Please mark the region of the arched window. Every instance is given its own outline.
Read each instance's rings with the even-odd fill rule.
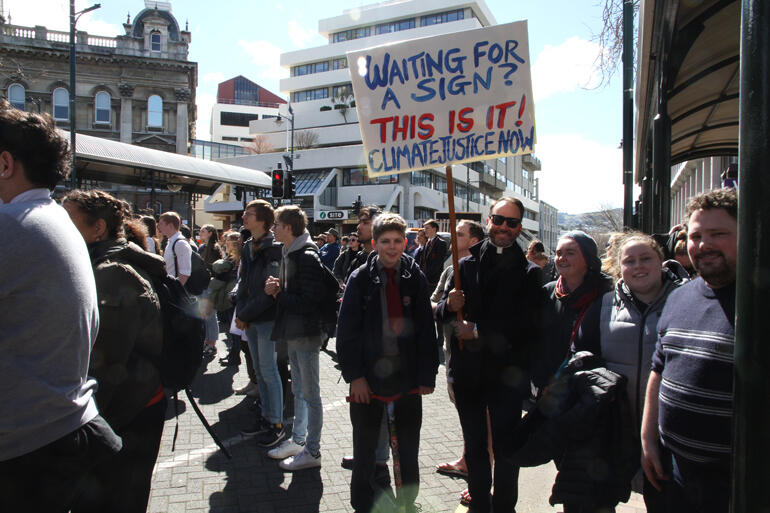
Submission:
[[[25,88],[20,84],[11,84],[8,89],[8,99],[13,107],[21,110],[25,110]]]
[[[95,95],[95,119],[96,123],[110,123],[111,117],[111,97],[109,93],[102,90]]]
[[[160,52],[161,50],[161,34],[158,32],[155,32],[151,33],[151,51],[154,52]]]
[[[69,121],[69,92],[65,89],[60,87],[55,89],[53,92],[53,116],[56,121]]]
[[[147,118],[149,127],[163,127],[163,101],[159,95],[153,95],[148,98],[147,110],[148,112]]]

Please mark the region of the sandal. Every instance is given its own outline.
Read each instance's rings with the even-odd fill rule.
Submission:
[[[468,489],[466,489],[461,492],[460,497],[460,504],[467,507],[470,507],[472,501],[471,496]]]
[[[453,478],[468,479],[468,472],[461,469],[456,465],[450,462],[446,462],[436,466],[436,473]]]

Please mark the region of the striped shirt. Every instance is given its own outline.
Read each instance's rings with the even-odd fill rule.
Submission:
[[[659,430],[662,442],[668,448],[683,457],[694,462],[729,462],[732,453],[731,432],[733,409],[733,373],[735,285],[716,290],[709,288],[701,277],[681,287],[672,293],[665,306],[658,324],[659,335],[651,368],[662,376],[659,397]]]

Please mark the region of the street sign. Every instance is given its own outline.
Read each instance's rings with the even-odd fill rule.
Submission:
[[[348,210],[339,210],[335,211],[318,211],[318,220],[323,221],[333,221],[344,220],[348,219]]]

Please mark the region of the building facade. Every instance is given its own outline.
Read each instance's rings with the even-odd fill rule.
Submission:
[[[189,31],[180,29],[168,3],[145,0],[146,8],[124,24],[125,34],[115,37],[96,36],[80,31],[76,33],[77,70],[75,91],[70,91],[69,76],[70,33],[50,30],[43,26],[25,27],[4,24],[0,25],[0,90],[14,106],[21,109],[51,113],[59,127],[70,131],[69,94],[75,94],[75,128],[76,132],[187,155],[189,142],[194,136],[196,116],[195,95],[197,83],[197,63],[187,60],[191,35]]]
[[[737,185],[737,181],[731,181],[737,179],[737,156],[717,156],[685,161],[672,167],[671,172],[672,179],[671,184],[671,226],[686,222],[685,212],[687,204],[691,198],[702,193],[721,188],[726,185]]]
[[[250,146],[254,141],[254,136],[249,133],[249,123],[256,120],[276,118],[279,105],[286,104],[285,100],[242,76],[238,76],[219,84],[216,104],[212,107],[211,126],[211,141],[215,143],[221,143],[244,146]]]
[[[335,224],[344,231],[351,231],[356,222],[349,206],[360,197],[363,204],[376,204],[388,210],[400,213],[412,226],[420,226],[423,221],[449,209],[444,168],[373,178],[368,176],[358,120],[351,88],[346,52],[382,44],[485,27],[496,23],[483,0],[409,0],[377,4],[345,11],[342,15],[319,20],[319,32],[330,41],[327,45],[284,53],[280,59],[281,65],[289,70],[289,77],[280,81],[280,91],[291,99],[291,114],[287,105],[280,106],[278,118],[250,122],[251,135],[262,139],[276,151],[232,159],[230,163],[265,170],[275,168],[291,150],[287,132],[293,124],[294,162],[298,198],[309,217],[323,229]],[[518,156],[453,166],[456,211],[478,212],[486,217],[491,201],[503,195],[516,196],[525,206],[523,225],[528,237],[538,237],[540,232],[540,210],[535,172],[540,170],[540,162],[533,156]]]

